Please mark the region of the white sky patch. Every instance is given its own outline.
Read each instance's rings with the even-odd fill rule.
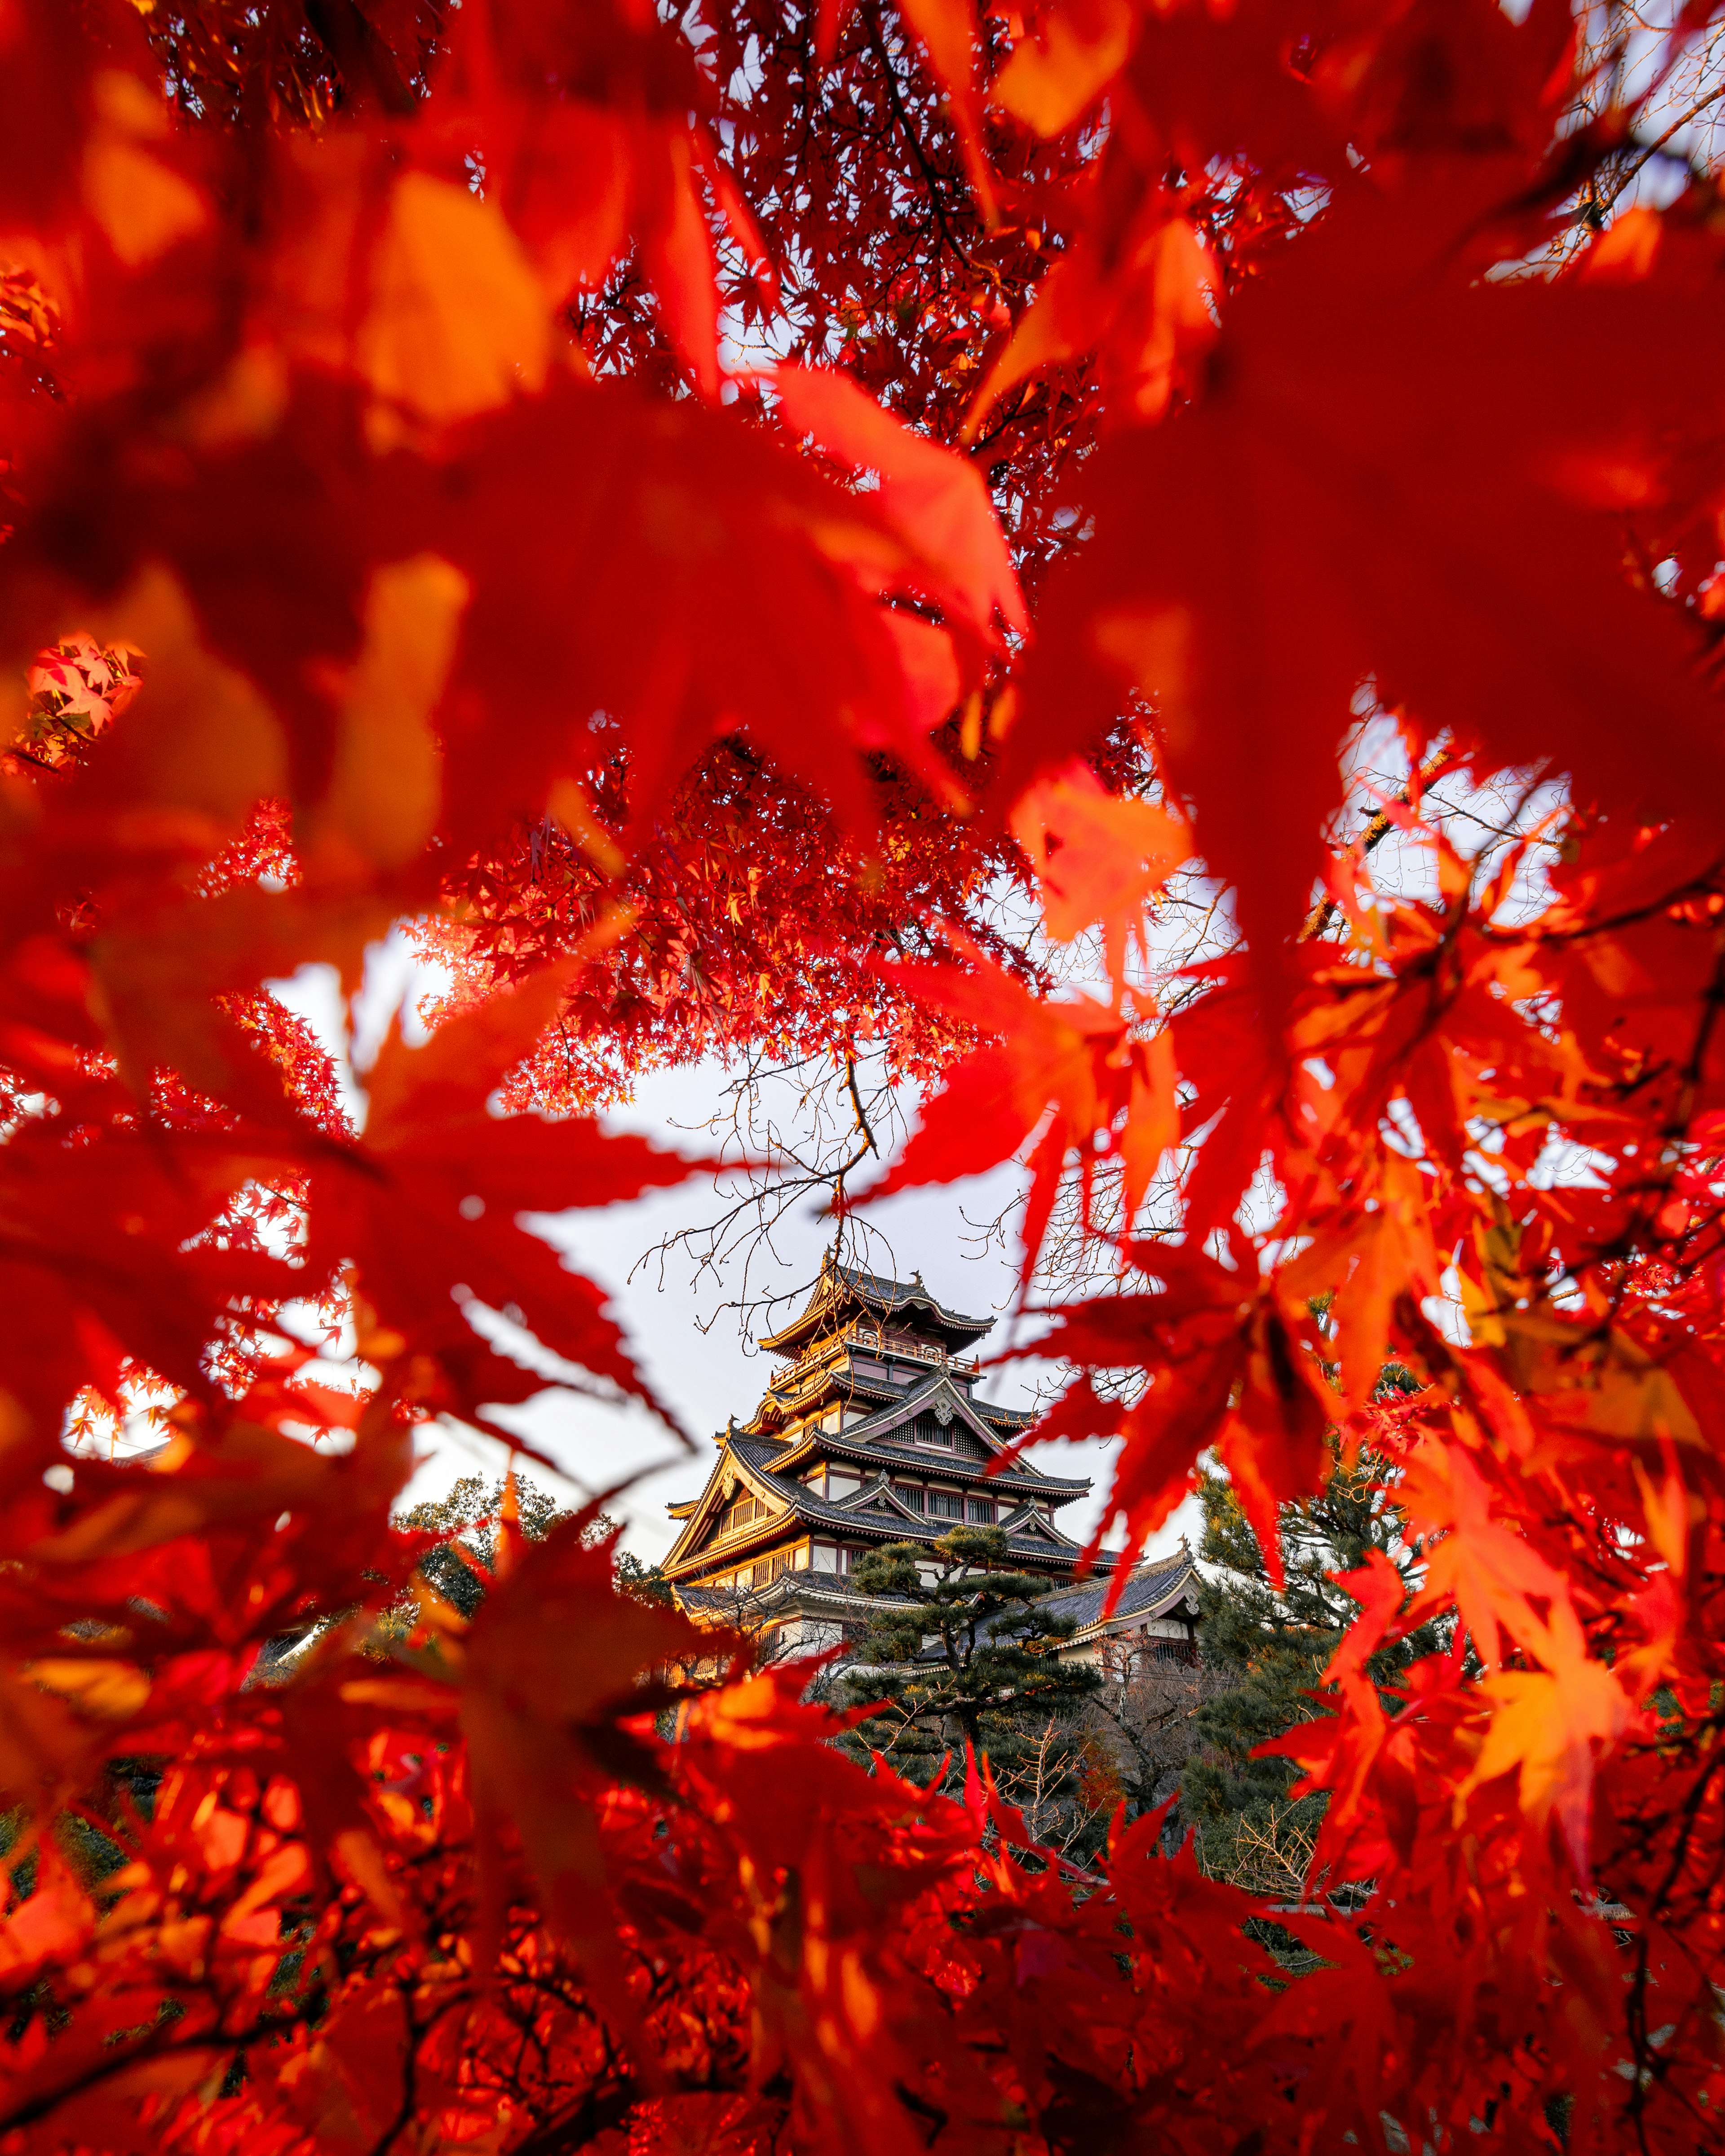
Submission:
[[[446,992],[448,982],[443,969],[426,963],[417,952],[404,928],[398,926],[384,938],[367,947],[362,984],[349,1005],[342,995],[337,968],[328,963],[304,964],[292,976],[264,983],[279,1001],[311,1024],[334,1061],[342,1105],[358,1128],[362,1130],[368,1105],[362,1082],[394,1023],[408,1046],[421,1045],[429,1036],[418,1013],[423,998]]]

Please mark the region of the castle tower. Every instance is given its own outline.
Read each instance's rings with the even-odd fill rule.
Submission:
[[[959,1352],[978,1341],[993,1322],[945,1309],[916,1276],[906,1283],[841,1265],[829,1256],[805,1310],[759,1345],[788,1359],[775,1373],[752,1420],[720,1434],[718,1461],[701,1496],[667,1508],[683,1527],[663,1569],[691,1614],[743,1619],[753,1628],[773,1627],[777,1646],[804,1652],[858,1635],[872,1608],[849,1584],[849,1573],[867,1550],[890,1543],[927,1543],[961,1522],[999,1526],[1018,1569],[1047,1574],[1051,1588],[1070,1578],[1081,1548],[1057,1525],[1058,1512],[1089,1493],[1089,1481],[1050,1476],[1020,1460],[991,1476],[988,1470],[1034,1417],[979,1398],[980,1367]]]

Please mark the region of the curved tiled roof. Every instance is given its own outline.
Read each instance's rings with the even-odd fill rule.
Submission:
[[[860,1269],[834,1264],[829,1257],[805,1309],[776,1332],[760,1337],[758,1344],[770,1352],[782,1352],[799,1345],[816,1333],[828,1314],[854,1300],[878,1317],[887,1317],[901,1312],[908,1318],[920,1321],[923,1328],[941,1330],[964,1340],[976,1340],[992,1328],[993,1317],[972,1317],[946,1308],[923,1286],[919,1275],[906,1283]]]
[[[927,1447],[914,1450],[876,1443],[853,1444],[847,1433],[822,1432],[818,1441],[796,1446],[798,1455],[804,1451],[846,1459],[861,1465],[938,1474],[942,1469],[959,1478],[983,1479],[986,1462],[957,1460]],[[1057,1496],[1060,1503],[1069,1503],[1089,1493],[1088,1480],[1051,1476],[1019,1461],[1000,1476],[988,1476],[989,1488],[997,1494],[1022,1490],[1027,1494]]]
[[[1009,1418],[1021,1426],[1034,1418],[1024,1411],[992,1408],[971,1398],[967,1389],[953,1383],[943,1371],[934,1371],[923,1381],[907,1390],[896,1387],[889,1405],[852,1428],[865,1430],[877,1426],[889,1430],[915,1417],[934,1392],[944,1383],[952,1395],[955,1413],[982,1426],[977,1433],[986,1440],[993,1435],[986,1426],[994,1417]]]
[[[839,1502],[819,1496],[796,1479],[773,1472],[763,1459],[750,1458],[750,1453],[768,1449],[750,1445],[747,1440],[737,1440],[732,1448],[790,1507],[807,1519],[847,1529],[880,1527],[891,1530],[894,1539],[907,1539],[897,1531],[901,1526],[910,1527],[931,1542],[957,1522],[916,1515],[907,1507],[894,1506],[891,1517],[878,1522],[870,1521],[860,1500],[861,1493]],[[1009,1547],[1022,1543],[1028,1553],[1040,1549],[1047,1554],[1050,1541],[1040,1537],[1010,1537]],[[1050,1526],[1052,1546],[1062,1554],[1077,1550],[1078,1546]],[[902,1460],[881,1462],[883,1479],[893,1466],[903,1466]],[[1034,1492],[1025,1491],[1026,1502]]]
[[[904,1380],[867,1374],[858,1364],[853,1342],[846,1342],[831,1356],[795,1368],[791,1376],[768,1385],[753,1417],[743,1426],[753,1434],[777,1430],[810,1405],[836,1399],[851,1401],[871,1416],[890,1410],[895,1412],[908,1399],[921,1397],[930,1384],[945,1381],[973,1415],[997,1432],[1016,1432],[1036,1419],[1035,1412],[976,1399],[973,1390],[978,1374],[944,1366],[924,1370],[915,1381],[915,1390],[907,1394]],[[884,1351],[890,1358],[898,1352],[890,1348]]]
[[[764,1610],[773,1603],[788,1599],[793,1591],[803,1599],[829,1605],[840,1619],[850,1614],[855,1598],[839,1574],[804,1569],[783,1572],[761,1588],[746,1590],[755,1609]],[[688,1609],[725,1614],[737,1608],[740,1590],[708,1587],[697,1583],[676,1583],[676,1598]]]
[[[1134,1618],[1147,1619],[1160,1614],[1179,1598],[1196,1569],[1183,1543],[1180,1549],[1168,1558],[1138,1566],[1127,1578],[1109,1622],[1110,1628]],[[1086,1634],[1101,1629],[1101,1612],[1111,1585],[1115,1560],[1107,1551],[1101,1551],[1095,1560],[1100,1575],[1077,1586],[1045,1595],[1035,1604],[1039,1612],[1073,1621],[1074,1633],[1063,1646],[1082,1641]],[[1011,1630],[1020,1620],[1005,1616],[994,1620],[987,1629]],[[924,1647],[916,1660],[928,1660],[935,1650]]]
[[[1175,1554],[1136,1568],[1124,1586],[1109,1621],[1117,1623],[1133,1616],[1151,1616],[1175,1598],[1196,1570],[1189,1551],[1183,1546]],[[1043,1605],[1052,1615],[1071,1618],[1081,1632],[1100,1622],[1111,1580],[1100,1578],[1049,1596]]]
[[[790,1441],[788,1451],[782,1440],[775,1448],[788,1460],[811,1449],[885,1464],[903,1465],[907,1460],[933,1467],[940,1465],[938,1455],[920,1452],[914,1455],[881,1447],[875,1441],[912,1422],[944,1380],[936,1373],[924,1383],[894,1397],[890,1407],[838,1431],[813,1430]],[[1010,1471],[1016,1478],[1040,1494],[1064,1493],[1061,1501],[1068,1502],[1089,1493],[1089,1479],[1054,1476],[1019,1462]],[[955,1419],[972,1425],[973,1435],[990,1447],[999,1445],[999,1433],[989,1428],[988,1413],[952,1387]],[[1017,1418],[1021,1425],[1032,1419],[1027,1415]],[[750,1438],[761,1442],[761,1434],[750,1432]],[[955,1470],[963,1465],[954,1458]]]

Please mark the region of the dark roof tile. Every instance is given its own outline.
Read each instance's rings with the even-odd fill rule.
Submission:
[[[1113,1614],[1117,1620],[1149,1611],[1169,1598],[1182,1579],[1194,1568],[1189,1553],[1184,1550],[1135,1571],[1125,1585]],[[1053,1615],[1072,1618],[1080,1631],[1099,1621],[1111,1582],[1105,1579],[1086,1584],[1048,1597],[1043,1606]]]
[[[835,1265],[829,1257],[804,1310],[774,1332],[760,1337],[760,1344],[767,1348],[789,1348],[814,1331],[813,1322],[829,1309],[839,1307],[850,1296],[885,1317],[902,1312],[906,1317],[921,1309],[935,1327],[975,1339],[992,1328],[993,1317],[973,1317],[946,1308],[922,1284],[919,1276],[906,1283],[863,1269]]]

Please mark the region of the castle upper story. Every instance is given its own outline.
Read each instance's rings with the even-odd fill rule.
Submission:
[[[817,1426],[830,1433],[868,1419],[926,1388],[932,1377],[939,1376],[1004,1436],[1017,1433],[1033,1419],[1023,1412],[988,1404],[976,1397],[982,1366],[961,1353],[991,1329],[993,1319],[968,1317],[947,1309],[923,1288],[919,1274],[906,1283],[829,1263],[805,1311],[784,1327],[758,1340],[763,1350],[791,1358],[774,1374],[746,1431],[752,1435],[791,1438]]]

